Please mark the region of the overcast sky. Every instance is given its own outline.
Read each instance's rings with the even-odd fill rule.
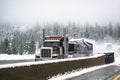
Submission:
[[[49,22],[53,21],[57,22],[71,22],[71,21],[83,23],[87,22],[91,24],[96,23],[96,22],[101,24],[105,24],[109,22],[110,21],[114,23],[120,22],[120,0],[0,0],[0,22],[8,22],[17,23],[28,23],[45,22]]]

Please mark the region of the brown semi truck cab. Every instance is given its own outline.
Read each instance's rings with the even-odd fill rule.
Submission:
[[[66,42],[67,45],[68,43],[68,41],[64,41],[64,37],[60,35],[56,35],[54,36],[45,37],[44,39],[44,42],[43,47],[40,48],[40,54],[38,55],[36,55],[36,59],[39,58],[43,60],[48,59],[53,59],[58,58],[56,59],[60,58],[64,58],[64,51],[65,53],[64,48],[64,43]],[[65,40],[67,40],[66,38]]]

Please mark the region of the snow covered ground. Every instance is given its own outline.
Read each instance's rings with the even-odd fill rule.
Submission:
[[[22,60],[31,59],[35,59],[35,55],[12,55],[4,54],[0,54],[0,60]]]

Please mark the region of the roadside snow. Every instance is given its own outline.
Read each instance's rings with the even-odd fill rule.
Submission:
[[[0,60],[22,60],[31,59],[35,59],[35,55],[12,55],[4,54],[0,54]]]
[[[115,63],[116,65],[120,65],[120,56],[116,58],[115,59]]]

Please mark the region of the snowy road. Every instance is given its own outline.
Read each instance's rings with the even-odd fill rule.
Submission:
[[[118,78],[116,77],[120,75],[120,66],[113,65],[108,67],[107,67],[97,70],[95,70],[95,71],[84,74],[81,75],[70,79],[68,80],[114,80],[114,78]]]
[[[25,60],[0,60],[0,65],[5,64],[10,64],[15,63],[28,62],[34,62],[36,60],[32,59],[29,59]]]

